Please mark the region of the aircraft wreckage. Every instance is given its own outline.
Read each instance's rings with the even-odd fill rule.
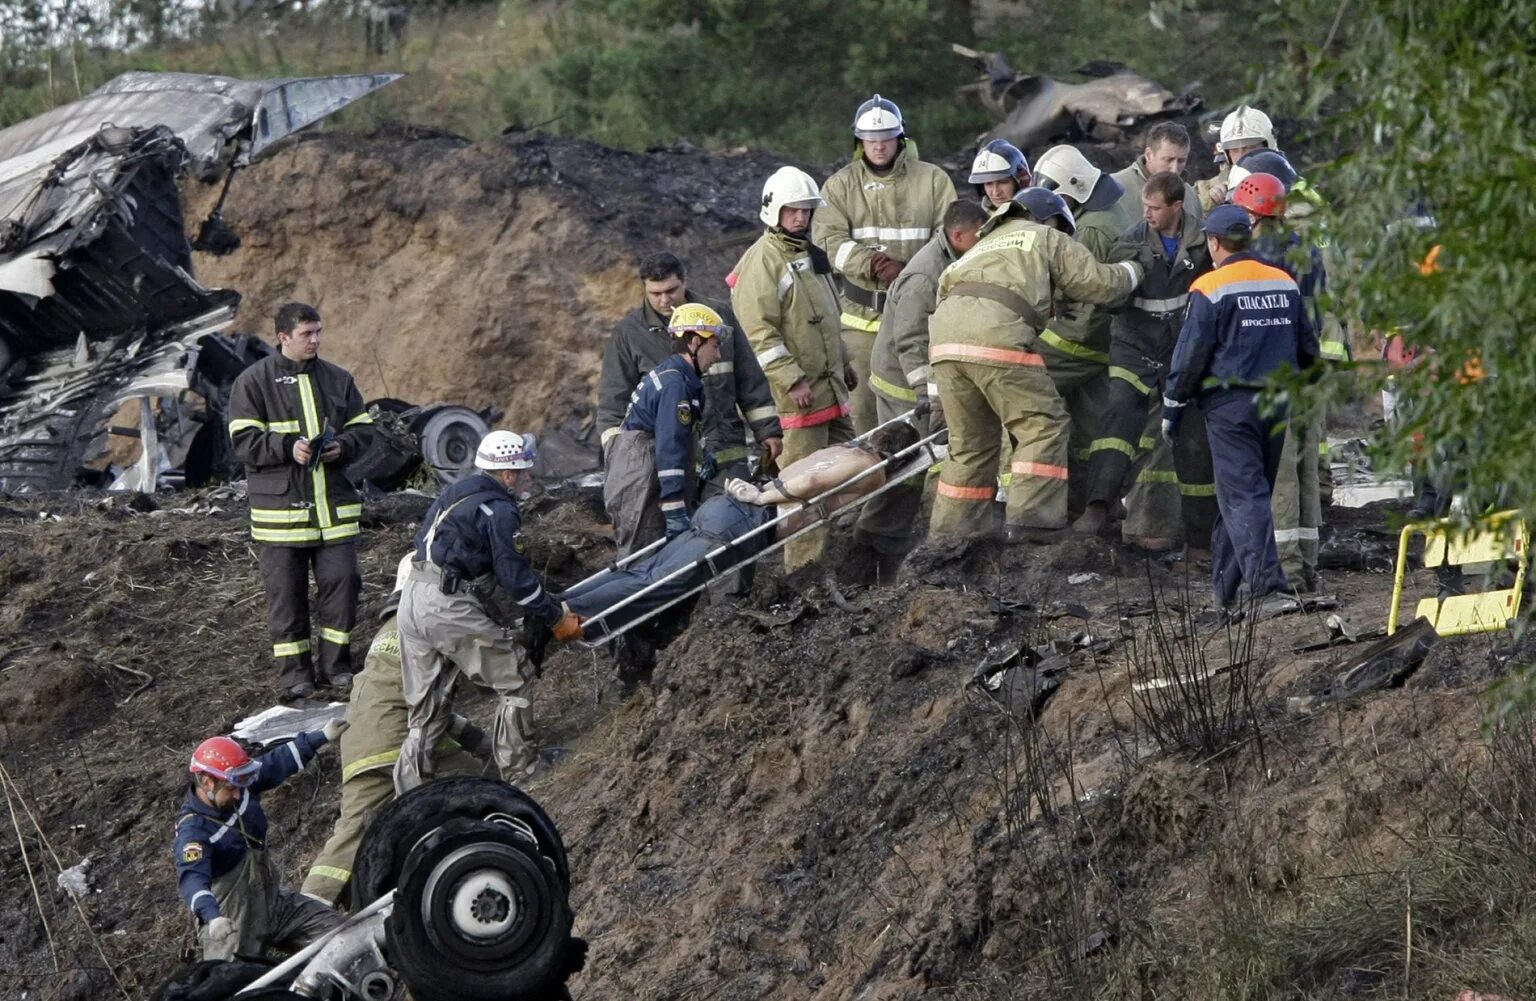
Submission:
[[[54,490],[84,483],[143,490],[237,478],[242,474],[225,433],[225,404],[236,374],[272,350],[251,335],[228,335],[240,297],[234,290],[205,288],[193,276],[192,251],[228,253],[240,244],[216,209],[190,241],[177,185],[187,174],[224,182],[295,133],[399,78],[399,73],[253,81],[190,74],[131,72],[69,105],[0,131],[0,494]],[[382,399],[379,445],[347,466],[353,482],[391,490],[425,461],[444,479],[454,479],[470,466],[474,444],[497,416],[457,406],[418,407]]]

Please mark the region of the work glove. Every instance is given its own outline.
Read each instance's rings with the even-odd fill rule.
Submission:
[[[546,655],[548,643],[551,638],[550,628],[534,616],[527,616],[524,622],[522,643],[536,674],[542,668]]]
[[[665,512],[665,531],[667,540],[672,540],[690,528],[690,520],[686,511],[681,509]]]
[[[905,265],[903,261],[890,257],[882,252],[877,251],[872,256],[869,270],[872,277],[884,283],[889,283],[899,276]]]
[[[344,717],[333,719],[323,726],[321,731],[328,743],[334,742],[338,740],[342,733],[348,729],[349,724]]]
[[[552,632],[555,639],[560,642],[566,642],[580,638],[582,634],[582,618],[562,604],[563,616],[552,626]]]
[[[719,474],[719,462],[714,452],[706,452],[703,461],[699,464],[698,477],[701,483],[709,483]]]
[[[1163,441],[1170,445],[1174,445],[1177,434],[1177,430],[1182,411],[1181,407],[1170,406],[1165,403],[1162,410],[1162,418],[1160,428],[1160,433]]]
[[[229,918],[221,915],[211,920],[206,928],[207,946],[205,959],[230,960],[234,958],[239,936],[237,928]]]
[[[465,717],[454,715],[450,723],[448,732],[450,737],[461,746],[465,751],[483,762],[489,760],[493,751],[493,742],[489,733],[471,722]]]

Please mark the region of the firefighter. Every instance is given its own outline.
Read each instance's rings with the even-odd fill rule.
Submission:
[[[1144,220],[1127,232],[1113,254],[1119,259],[1137,260],[1146,275],[1130,304],[1114,316],[1110,349],[1110,416],[1089,464],[1088,506],[1073,527],[1079,532],[1094,533],[1104,527],[1115,501],[1124,494],[1150,407],[1157,407],[1192,282],[1211,267],[1206,238],[1192,215],[1183,211],[1184,185],[1178,175],[1167,172],[1150,177],[1143,190]],[[1190,415],[1191,432],[1180,437],[1180,449],[1172,455],[1178,481],[1185,543],[1191,560],[1208,560],[1211,528],[1215,517],[1215,494],[1209,454],[1201,438],[1198,413]]]
[[[704,388],[700,376],[720,359],[721,343],[733,332],[714,309],[698,303],[685,303],[674,310],[667,325],[673,353],[637,383],[618,434],[609,439],[605,452],[604,505],[614,524],[618,556],[623,557],[665,536],[670,539],[685,530],[697,492],[695,461],[697,430],[704,408]]]
[[[906,137],[904,120],[897,105],[877,94],[858,106],[852,130],[859,144],[852,161],[827,179],[823,189],[824,208],[813,218],[813,242],[830,255],[841,298],[841,335],[859,381],[852,390],[851,411],[855,432],[862,435],[875,425],[875,400],[868,384],[869,361],[889,287],[910,259],[939,231],[944,210],[957,198],[954,185],[942,168],[919,160],[917,146]]]
[[[1220,125],[1217,152],[1219,170],[1216,176],[1196,183],[1202,212],[1208,212],[1215,206],[1227,202],[1232,184],[1229,176],[1231,168],[1250,153],[1262,148],[1274,150],[1278,147],[1272,122],[1264,112],[1244,104],[1226,116]]]
[[[1180,123],[1169,121],[1159,121],[1149,130],[1142,154],[1127,167],[1110,176],[1124,188],[1120,203],[1125,215],[1133,220],[1140,218],[1143,212],[1142,190],[1148,178],[1156,173],[1171,172],[1183,177],[1191,153],[1191,138],[1187,129]],[[1183,202],[1186,212],[1199,217],[1201,213],[1198,193],[1193,185],[1186,182]]]
[[[950,454],[941,471],[931,525],[933,535],[972,536],[988,533],[1001,447],[999,423],[1013,440],[1005,529],[1007,541],[1051,541],[1067,525],[1067,413],[1038,348],[1041,331],[1047,330],[1046,314],[1058,292],[1077,302],[1111,304],[1125,298],[1140,281],[1140,269],[1132,262],[1106,266],[1095,261],[1092,253],[1058,230],[1029,219],[1022,205],[1011,201],[988,220],[975,247],[940,276],[938,305],[930,321],[930,357],[950,431]]]
[[[236,456],[245,464],[252,540],[260,544],[260,564],[280,689],[290,699],[311,696],[317,683],[343,689],[351,683],[351,631],[355,622],[360,582],[355,542],[362,510],[361,497],[342,472],[344,465],[368,449],[373,439],[373,421],[349,372],[318,357],[322,323],[316,308],[297,302],[283,305],[274,318],[279,351],[242,372],[231,389],[228,429]],[[319,657],[313,659],[308,586],[312,570],[318,595]]]
[[[346,715],[348,726],[341,736],[339,750],[342,772],[340,811],[329,839],[309,868],[300,892],[335,907],[351,878],[352,867],[367,823],[378,809],[394,798],[392,771],[409,728],[402,680],[399,630],[396,620],[398,598],[403,590],[413,557],[410,553],[399,561],[393,591],[352,690]],[[490,736],[462,716],[454,716],[447,731],[450,741],[434,749],[434,770],[437,775],[479,775],[491,753]]]
[[[1214,208],[1203,225],[1214,269],[1196,280],[1191,288],[1188,309],[1173,355],[1164,397],[1162,435],[1175,440],[1192,430],[1180,426],[1193,405],[1203,411],[1214,464],[1219,516],[1213,533],[1212,577],[1218,605],[1231,611],[1244,584],[1258,615],[1295,609],[1275,548],[1270,498],[1284,440],[1278,432],[1286,417],[1284,405],[1259,399],[1270,377],[1286,367],[1308,368],[1318,356],[1318,344],[1295,280],[1283,270],[1264,263],[1251,251],[1252,229],[1247,212],[1238,205]]]
[[[778,461],[782,467],[827,445],[854,437],[848,394],[859,382],[840,335],[839,304],[830,259],[809,237],[813,213],[824,204],[814,179],[795,167],[781,167],[765,181],[760,212],[766,231],[737,263],[731,305],[769,381],[784,433],[784,450]],[[792,570],[819,559],[827,537],[824,529],[801,536],[785,547],[786,566]]]
[[[989,215],[979,203],[961,199],[947,207],[939,233],[911,259],[891,287],[871,357],[870,382],[877,401],[877,423],[883,425],[913,408],[928,416],[924,431],[942,426],[943,418],[929,361],[929,320],[935,307],[938,282],[942,271],[972,248]],[[882,577],[888,579],[913,543],[923,488],[921,482],[908,481],[867,502],[855,528],[855,542],[876,555]]]
[[[1020,191],[1032,185],[1032,176],[1027,157],[1016,147],[1004,139],[996,139],[983,146],[974,159],[968,181],[977,187],[977,194],[986,210],[992,211],[1011,200]]]
[[[1062,298],[1055,302],[1050,324],[1040,335],[1039,350],[1070,414],[1069,467],[1074,474],[1069,480],[1069,509],[1076,514],[1086,501],[1087,464],[1106,418],[1110,391],[1109,372],[1110,313],[1096,305]],[[1071,145],[1059,145],[1047,151],[1038,161],[1036,172],[1041,184],[1065,199],[1073,217],[1077,239],[1100,263],[1108,263],[1113,246],[1135,220],[1120,207],[1121,188],[1115,179],[1092,165]]]
[[[292,952],[313,941],[341,922],[341,916],[322,902],[281,888],[278,869],[268,853],[268,820],[261,803],[262,795],[302,771],[323,745],[336,739],[347,724],[335,719],[319,730],[299,733],[294,740],[253,759],[239,743],[227,736],[209,737],[196,747],[189,765],[189,790],[175,822],[173,850],[180,894],[199,923],[199,944],[203,960],[264,959],[277,950]]]
[[[704,386],[704,412],[698,426],[701,452],[715,459],[714,476],[701,486],[704,497],[718,492],[727,477],[746,475],[749,455],[747,430],[762,450],[764,465],[775,462],[783,449],[782,433],[768,382],[727,304],[690,295],[685,263],[669,252],[656,252],[644,258],[639,268],[643,290],[642,303],[619,321],[605,346],[598,392],[597,426],[603,446],[619,433],[633,391],[645,374],[668,360],[674,344],[667,327],[674,310],[685,302],[697,302],[718,312],[731,334],[720,337],[720,359],[701,375]]]
[[[537,454],[532,436],[496,429],[479,442],[474,461],[480,472],[447,486],[429,508],[416,538],[414,558],[400,600],[397,622],[400,633],[403,686],[408,708],[408,730],[393,771],[396,791],[403,794],[435,776],[432,752],[450,729],[452,690],[460,672],[498,695],[498,705],[492,733],[493,757],[503,779],[530,773],[538,760],[529,720],[531,686],[536,674],[518,635],[521,619],[498,623],[487,610],[488,598],[497,585],[525,616],[552,629],[555,639],[565,641],[580,636],[580,620],[549,597],[525,557],[517,501]]]

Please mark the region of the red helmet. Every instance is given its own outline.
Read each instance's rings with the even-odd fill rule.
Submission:
[[[205,773],[241,788],[247,787],[253,782],[260,770],[260,763],[252,759],[239,743],[227,736],[217,736],[206,739],[198,745],[191,759],[189,771],[193,773]]]
[[[1273,175],[1265,173],[1251,173],[1241,181],[1231,196],[1231,202],[1258,216],[1271,217],[1282,217],[1286,211],[1287,191],[1282,181]]]

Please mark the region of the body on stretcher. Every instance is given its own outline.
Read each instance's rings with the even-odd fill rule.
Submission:
[[[561,596],[584,618],[584,646],[598,648],[693,597],[715,578],[751,564],[839,514],[850,511],[915,476],[922,475],[947,455],[947,431],[939,430],[898,451],[883,461],[864,465],[848,477],[803,500],[781,504],[776,514],[769,508],[754,508],[744,499],[748,493],[770,504],[781,500],[777,487],[756,488],[743,483],[735,493],[707,502],[724,501],[735,507],[734,515],[722,503],[707,514],[702,525],[664,547],[669,552],[653,553],[648,549],[577,584]],[[882,424],[854,441],[861,442],[888,425],[912,421],[910,412]],[[619,599],[604,607],[605,598]],[[873,490],[866,489],[869,483],[880,484]]]

